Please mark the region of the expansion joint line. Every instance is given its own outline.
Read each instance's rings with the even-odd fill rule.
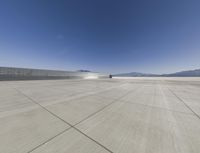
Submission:
[[[178,99],[180,100],[178,101],[180,101],[194,114],[199,120],[200,118],[200,116],[194,111],[193,110],[189,105],[185,103],[185,101],[178,96],[175,92],[168,87],[169,91]]]

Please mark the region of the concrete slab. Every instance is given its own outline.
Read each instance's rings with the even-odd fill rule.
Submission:
[[[140,84],[136,84],[133,86],[129,84],[125,84],[127,83],[120,85],[117,87],[110,90],[104,92],[98,93],[98,96],[107,98],[114,99],[116,100],[120,98],[120,99],[129,92],[136,92],[134,91],[139,89],[137,88],[140,88],[141,85]]]
[[[22,112],[31,110],[32,109],[38,108],[39,107],[32,102],[26,97],[22,96],[19,92],[14,89],[7,87],[1,87],[0,85],[0,118],[10,115],[14,115],[14,114]]]
[[[126,101],[132,103],[136,103],[144,105],[146,105],[154,107],[158,107],[162,109],[165,109],[180,112],[189,113],[193,114],[192,113],[177,97],[175,97],[167,87],[157,84],[159,85],[153,85],[143,86],[133,93],[126,96],[121,99],[121,100]],[[142,95],[144,96],[141,96]]]
[[[130,153],[134,152],[139,153],[175,153],[179,152],[184,153],[193,152],[198,153],[200,149],[199,145],[200,139],[197,133],[200,133],[200,121],[196,116],[183,113],[178,113],[157,108],[153,107],[146,106],[138,104],[117,102],[108,108],[101,112],[95,115],[89,119],[76,126],[83,132],[99,142],[111,150],[116,153]]]
[[[102,80],[102,83],[98,81],[87,81],[83,80],[71,81],[71,82],[67,80],[65,82],[62,80],[57,80],[56,83],[54,79],[51,83],[51,81],[47,80],[48,81],[43,80],[44,84],[40,81],[26,81],[19,81],[12,84],[8,81],[9,86],[10,86],[17,89],[24,94],[43,106],[46,106],[62,102],[66,102],[68,100],[74,99],[87,96],[93,94],[101,92],[106,92],[116,86],[115,84],[110,85],[108,85],[112,83],[108,83],[106,86]]]
[[[64,123],[50,114],[46,111],[41,108],[38,108],[33,110],[20,113],[13,115],[0,118],[0,152],[3,153],[26,153],[37,146],[51,138],[66,129],[70,127]]]
[[[200,78],[115,78],[113,79],[83,80],[48,80],[26,81],[4,81],[0,82],[0,153],[28,153],[52,152],[64,153],[69,152],[80,153],[89,152],[132,153],[200,153],[200,139],[198,134],[200,133]],[[74,126],[70,127],[67,122]]]
[[[72,125],[74,125],[79,122],[83,120],[93,114],[97,112],[111,103],[112,103],[113,100],[111,99],[103,98],[95,95],[93,96],[89,96],[72,100],[56,104],[48,106],[46,108],[63,119],[68,122]]]

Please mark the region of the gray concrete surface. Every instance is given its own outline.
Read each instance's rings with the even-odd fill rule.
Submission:
[[[0,81],[0,153],[200,153],[200,78],[115,78],[113,79],[83,80],[46,80],[24,81]]]

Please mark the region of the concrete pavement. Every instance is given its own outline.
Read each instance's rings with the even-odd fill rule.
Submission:
[[[113,79],[79,80],[48,80],[26,81],[0,81],[0,153],[99,153],[196,153],[200,153],[200,78],[115,78]]]

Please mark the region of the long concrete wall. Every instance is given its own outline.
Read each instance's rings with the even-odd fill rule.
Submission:
[[[103,78],[109,78],[109,75],[99,73],[87,72],[66,71],[50,70],[35,69],[21,68],[2,67],[0,67],[0,80],[31,80],[50,79],[78,79]]]

